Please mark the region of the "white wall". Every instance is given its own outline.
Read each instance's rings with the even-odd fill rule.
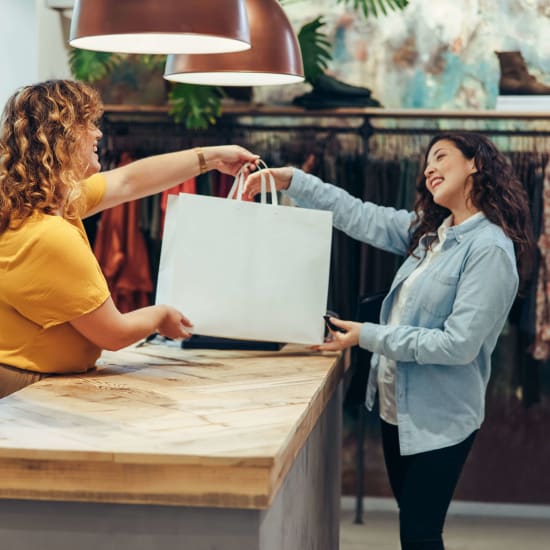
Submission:
[[[62,28],[60,13],[47,7],[47,0],[0,0],[0,65],[2,72],[0,79],[0,109],[4,106],[6,100],[20,86],[50,78],[65,78],[70,76],[64,43],[65,39]]]
[[[71,78],[70,68],[69,70],[67,47],[70,24],[70,12],[66,11],[64,16],[61,11],[52,9],[47,6],[47,0],[34,0],[37,2],[38,34],[37,40],[38,54],[38,80],[42,80],[60,78]]]
[[[1,107],[17,87],[36,80],[38,75],[37,34],[36,0],[0,0],[0,12],[2,16],[0,20],[0,67],[2,67],[2,75],[0,79],[0,103]]]

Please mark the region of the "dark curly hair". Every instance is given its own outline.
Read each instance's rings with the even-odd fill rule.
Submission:
[[[411,255],[424,234],[436,231],[445,218],[450,215],[451,211],[433,202],[433,197],[426,185],[425,171],[429,152],[436,143],[442,140],[449,140],[460,150],[466,159],[474,161],[477,172],[471,175],[473,182],[469,198],[474,206],[485,214],[489,221],[501,227],[506,235],[513,241],[515,250],[518,273],[520,278],[520,288],[524,288],[532,271],[535,249],[535,245],[527,194],[524,187],[514,173],[510,162],[486,136],[475,132],[453,132],[437,134],[429,143],[421,172],[417,181],[417,196],[414,207],[416,218],[411,227],[414,231],[409,251]]]
[[[98,92],[85,83],[68,80],[50,80],[21,88],[8,99],[0,123],[0,234],[10,226],[18,226],[36,211],[51,214],[62,211],[65,218],[74,218],[78,216],[81,197],[81,170],[75,164],[80,140],[86,128],[98,121],[104,109]]]

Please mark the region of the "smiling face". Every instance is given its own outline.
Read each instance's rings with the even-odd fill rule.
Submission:
[[[102,136],[102,133],[96,124],[90,124],[84,128],[81,135],[77,161],[81,178],[84,179],[98,172],[101,168],[98,155],[98,143]]]
[[[426,181],[426,187],[433,197],[435,203],[450,210],[453,214],[453,220],[456,225],[477,211],[469,199],[471,189],[473,184],[471,176],[476,170],[474,159],[467,159],[452,141],[444,139],[433,144],[427,156],[424,174]]]

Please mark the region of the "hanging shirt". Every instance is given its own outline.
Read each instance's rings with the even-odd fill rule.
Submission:
[[[531,351],[534,358],[538,360],[547,361],[550,357],[550,162],[548,162],[545,168],[543,184],[543,221],[541,229],[541,233],[537,243],[540,253],[540,264],[537,277],[535,328],[535,336]]]
[[[441,224],[437,232],[438,239],[434,246],[428,249],[425,257],[419,265],[403,283],[390,312],[387,324],[395,326],[400,324],[401,317],[406,303],[411,293],[414,289],[414,283],[429,267],[437,258],[440,254],[452,221],[452,216],[448,216]],[[396,362],[381,354],[378,366],[378,379],[379,409],[380,417],[386,422],[394,425],[398,425],[395,392]],[[482,212],[478,212],[460,224],[462,228],[468,224],[483,216]]]
[[[147,246],[144,236],[139,224],[140,200],[133,200],[103,211],[98,228],[93,250],[105,276],[113,301],[120,312],[125,313],[150,305],[150,294],[153,289]],[[118,166],[124,166],[134,160],[129,153],[123,153]]]

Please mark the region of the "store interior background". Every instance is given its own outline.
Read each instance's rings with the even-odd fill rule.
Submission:
[[[285,9],[296,29],[319,14],[324,16],[333,47],[330,73],[344,82],[370,88],[374,97],[387,108],[463,109],[493,109],[498,95],[499,64],[495,51],[521,51],[530,73],[545,83],[550,83],[550,5],[549,0],[460,0],[412,0],[404,12],[392,12],[386,17],[364,19],[333,0],[304,0],[288,4]],[[538,363],[528,375],[537,379],[537,397],[527,404],[518,381],[525,373],[518,373],[515,358],[517,351],[511,347],[509,335],[516,329],[509,325],[494,355],[493,374],[488,393],[487,416],[456,493],[458,500],[505,503],[550,504],[550,438],[546,435],[550,424],[550,365]],[[48,4],[62,5],[70,2],[40,0],[0,0],[3,16],[0,20],[0,62],[4,70],[0,85],[0,104],[20,85],[50,78],[71,77],[65,44],[66,24],[60,12],[49,9]],[[368,415],[366,443],[365,492],[367,496],[390,497],[382,459],[376,415]],[[347,406],[343,458],[343,493],[351,495],[355,492],[356,408]],[[269,104],[291,102],[293,98],[310,89],[307,84],[254,89],[254,101]],[[547,121],[530,125],[548,129]]]

